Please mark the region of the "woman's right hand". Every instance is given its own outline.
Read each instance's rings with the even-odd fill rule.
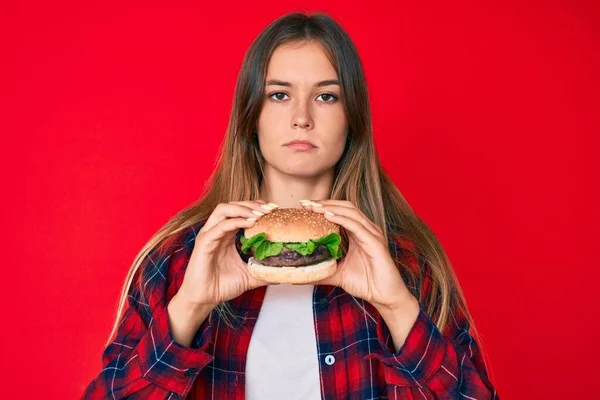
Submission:
[[[267,282],[256,279],[249,275],[247,266],[236,250],[235,237],[238,230],[249,228],[255,224],[255,220],[261,217],[252,211],[268,214],[273,209],[260,199],[256,201],[243,201],[224,203],[218,205],[196,236],[194,246],[184,277],[182,284],[177,294],[179,299],[192,306],[214,308],[220,303],[234,298],[249,290],[269,284]],[[248,222],[248,218],[255,219]]]

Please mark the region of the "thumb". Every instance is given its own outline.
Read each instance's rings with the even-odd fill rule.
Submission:
[[[245,269],[245,273],[247,277],[248,281],[249,288],[250,290],[271,284],[272,283],[253,277],[248,268],[248,264],[244,263],[243,268]]]
[[[308,284],[315,285],[324,285],[339,286],[341,285],[340,274],[339,268],[336,268],[336,270],[333,274],[326,278],[316,281],[311,282]]]

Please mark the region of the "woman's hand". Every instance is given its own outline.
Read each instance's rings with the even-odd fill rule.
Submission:
[[[311,284],[332,285],[341,287],[348,293],[369,302],[378,309],[392,309],[404,304],[409,300],[416,301],[406,286],[396,266],[380,228],[370,220],[350,202],[338,200],[322,200],[303,204],[303,208],[322,214],[330,221],[339,225],[347,231],[349,243],[348,252],[338,264],[336,272],[330,277]]]
[[[220,303],[234,298],[249,290],[269,284],[249,275],[247,265],[241,258],[237,251],[235,243],[235,236],[238,230],[251,227],[261,215],[271,212],[274,207],[261,200],[257,201],[242,201],[219,204],[197,234],[194,245],[182,284],[177,294],[178,298],[195,307],[215,307]]]

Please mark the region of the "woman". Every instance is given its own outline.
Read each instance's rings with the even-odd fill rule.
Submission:
[[[219,164],[203,197],[174,217],[157,232],[137,256],[124,286],[116,320],[103,356],[104,368],[83,394],[83,398],[210,399],[322,399],[437,398],[498,399],[487,374],[486,367],[473,335],[475,330],[457,279],[439,241],[410,207],[381,167],[374,147],[367,89],[359,56],[348,35],[328,15],[292,13],[277,19],[258,36],[245,56],[236,87],[233,109]],[[269,285],[248,275],[246,267],[247,256],[240,251],[240,232],[277,207],[303,207],[343,227],[343,257],[334,275],[311,285]]]

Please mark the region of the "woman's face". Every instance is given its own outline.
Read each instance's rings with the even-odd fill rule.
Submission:
[[[347,127],[340,87],[336,72],[319,43],[313,41],[300,44],[294,43],[279,46],[274,52],[268,64],[264,100],[257,127],[260,149],[269,169],[273,168],[285,174],[301,177],[315,177],[333,168],[342,155],[345,146]],[[294,140],[309,141],[314,147],[305,148],[288,144]]]

